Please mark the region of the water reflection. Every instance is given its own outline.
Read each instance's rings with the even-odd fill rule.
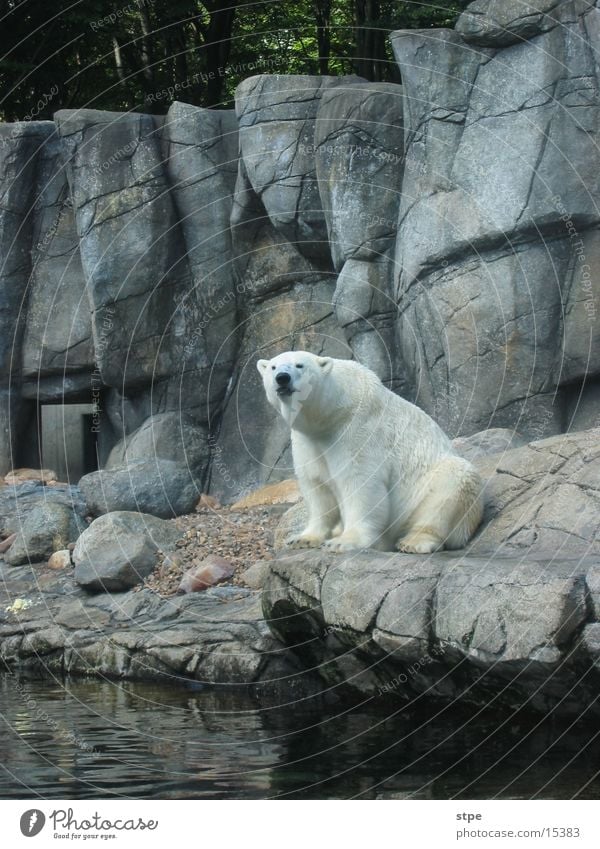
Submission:
[[[0,738],[0,798],[84,798],[103,797],[168,798],[481,798],[600,798],[600,731],[582,722],[560,723],[507,715],[475,715],[453,710],[394,709],[372,702],[352,707],[341,703],[327,707],[315,699],[289,706],[259,704],[249,696],[209,690],[195,691],[179,686],[88,680],[53,681],[27,680],[8,674],[0,676],[3,728]]]

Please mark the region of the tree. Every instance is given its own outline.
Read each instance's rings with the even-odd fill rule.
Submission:
[[[173,99],[210,107],[230,106],[237,83],[254,73],[359,74],[369,80],[399,81],[399,73],[389,45],[388,32],[400,28],[451,26],[467,0],[437,0],[433,3],[386,0],[257,0],[242,4],[235,0],[117,0],[109,5],[103,0],[56,0],[52,7],[44,0],[0,0],[0,117],[6,121],[48,119],[60,108],[90,107],[113,110],[135,110],[165,113]]]
[[[381,81],[385,76],[382,64],[387,60],[385,38],[386,34],[381,24],[381,8],[379,0],[354,0],[355,6],[356,73],[361,76],[371,81]]]
[[[332,4],[331,0],[313,0],[312,4],[314,17],[316,21],[317,37],[319,72],[322,75],[329,75],[329,61],[331,49],[331,22]]]

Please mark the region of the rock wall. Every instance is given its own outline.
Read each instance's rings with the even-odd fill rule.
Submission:
[[[0,429],[0,472],[34,459],[36,404],[96,401],[100,414],[100,452],[103,463],[114,446],[162,414],[185,415],[185,425],[204,446],[194,463],[152,472],[150,486],[167,477],[199,492],[206,488],[223,499],[233,499],[254,486],[291,475],[288,434],[264,403],[254,362],[290,347],[358,359],[374,369],[390,387],[418,403],[455,437],[499,425],[536,438],[594,425],[600,412],[598,290],[600,285],[599,134],[600,75],[594,45],[600,30],[600,7],[591,0],[528,3],[526,15],[517,4],[476,0],[459,19],[456,29],[396,32],[391,37],[404,85],[373,84],[355,77],[258,76],[238,86],[235,113],[174,104],[165,117],[78,110],[58,112],[54,121],[0,125]]]

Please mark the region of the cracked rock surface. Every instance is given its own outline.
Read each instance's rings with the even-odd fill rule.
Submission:
[[[320,552],[288,553],[284,549],[272,563],[263,592],[263,608],[271,629],[329,686],[342,683],[363,694],[402,699],[421,693],[447,702],[458,698],[481,705],[493,698],[509,706],[521,704],[535,710],[577,714],[583,708],[598,712],[600,552],[600,428],[473,458],[488,484],[489,502],[483,527],[466,550],[422,556],[362,551],[338,557]],[[281,524],[299,521],[300,505],[295,505]]]
[[[299,661],[271,635],[261,615],[259,592],[240,588],[226,587],[165,599],[147,589],[90,595],[75,583],[73,573],[51,572],[41,567],[10,567],[0,563],[2,578],[0,613],[0,659],[7,665],[49,673],[64,673],[150,680],[158,678],[194,680],[208,685],[251,686],[270,692],[301,693],[311,686],[311,676],[303,670]]]

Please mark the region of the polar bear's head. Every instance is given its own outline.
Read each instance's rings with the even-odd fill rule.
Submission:
[[[321,357],[305,351],[293,351],[283,353],[269,360],[264,359],[258,360],[257,367],[262,377],[268,401],[277,409],[291,426],[302,411],[308,412],[308,408],[318,403],[323,384],[323,379],[332,369],[334,361],[331,357]]]

